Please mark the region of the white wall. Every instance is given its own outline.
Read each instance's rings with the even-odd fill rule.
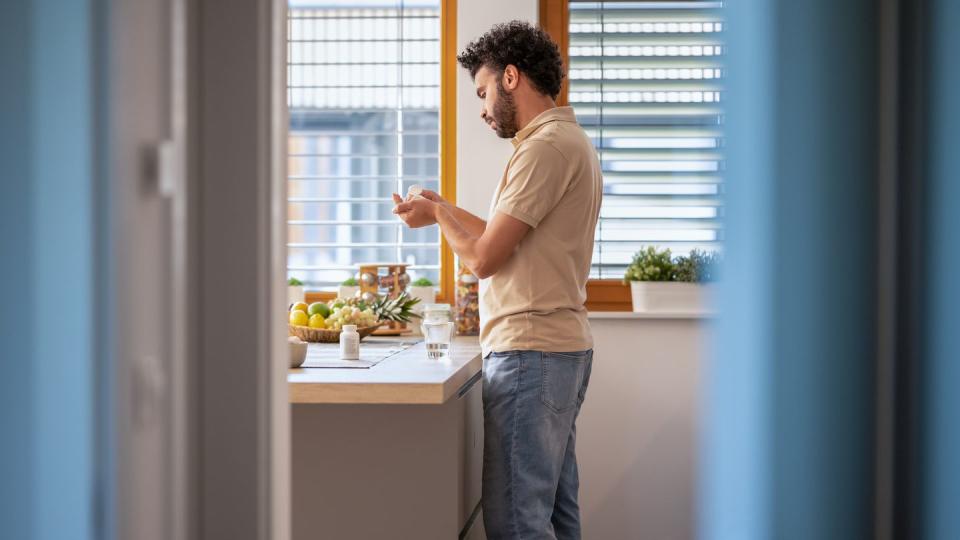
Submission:
[[[514,148],[508,139],[500,139],[480,118],[481,101],[477,98],[474,85],[468,72],[458,67],[457,140],[457,205],[486,219],[493,192],[501,177],[506,164]],[[536,22],[538,15],[537,0],[464,0],[458,3],[457,26],[457,47],[460,52],[468,43],[481,35],[497,23],[518,19]]]
[[[703,348],[708,328],[703,319],[626,319],[590,319],[595,342],[593,367],[585,401],[577,422],[577,451],[581,482],[580,503],[584,538],[599,540],[632,538],[681,540],[695,538],[698,430]]]

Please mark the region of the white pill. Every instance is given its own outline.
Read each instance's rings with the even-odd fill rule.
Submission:
[[[423,186],[419,184],[414,184],[409,186],[407,195],[410,197],[415,197],[420,196],[423,190]]]

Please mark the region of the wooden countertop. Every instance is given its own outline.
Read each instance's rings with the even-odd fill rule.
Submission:
[[[459,389],[481,371],[482,363],[479,343],[476,337],[459,337],[452,343],[450,356],[443,360],[432,360],[427,358],[425,347],[422,342],[391,357],[368,369],[344,369],[330,368],[290,369],[288,375],[289,397],[291,403],[298,404],[441,404],[457,394]]]

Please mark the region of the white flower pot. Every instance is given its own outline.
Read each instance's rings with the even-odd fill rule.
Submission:
[[[352,286],[340,285],[338,288],[338,297],[345,299],[353,298],[360,289],[360,286]]]
[[[293,304],[299,302],[303,302],[305,297],[304,286],[292,286],[288,285],[288,299],[287,303],[288,307]]]
[[[631,281],[633,312],[701,312],[709,310],[708,286],[696,283],[678,282],[663,282]]]

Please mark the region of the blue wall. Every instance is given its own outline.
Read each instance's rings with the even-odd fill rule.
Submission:
[[[926,375],[926,408],[925,499],[927,503],[924,523],[926,539],[935,540],[950,540],[960,537],[960,372],[960,102],[960,66],[957,55],[960,50],[960,3],[954,0],[932,1],[930,42],[931,46],[930,123],[931,143],[929,147],[930,171],[930,276],[927,302],[930,312],[928,364]]]
[[[0,2],[0,65],[3,69],[3,82],[0,86],[0,215],[0,252],[3,258],[0,268],[0,399],[0,428],[2,432],[0,448],[0,523],[0,536],[7,538],[31,538],[32,524],[30,508],[34,495],[32,477],[34,467],[32,429],[35,414],[32,396],[34,358],[31,351],[33,328],[31,300],[34,283],[32,253],[34,240],[31,228],[32,197],[30,156],[23,143],[32,136],[30,120],[30,57],[24,44],[30,41],[29,8],[27,2]]]
[[[713,540],[872,538],[874,422],[876,254],[877,116],[880,4],[863,0],[784,2],[741,0],[726,3],[728,53],[726,251],[720,295],[721,311],[715,353],[706,366],[699,536]],[[960,2],[933,0],[922,5],[922,27],[904,26],[910,38],[922,36],[926,64],[918,70],[927,117],[922,120],[923,177],[900,178],[901,188],[925,193],[922,229],[929,249],[924,256],[925,312],[920,313],[923,347],[917,358],[897,358],[897,362],[922,367],[920,471],[899,471],[921,479],[920,524],[925,540],[948,540],[960,536],[960,341],[960,90]],[[907,111],[921,109],[916,103],[900,103]],[[910,88],[919,81],[901,80]]]
[[[0,537],[24,539],[88,539],[94,535],[94,331],[98,314],[94,298],[95,188],[94,155],[95,105],[93,4],[83,0],[10,0],[0,6],[0,51],[3,73],[0,151],[3,180],[0,184],[0,237],[4,262],[0,267],[0,340],[3,357],[0,375],[0,426],[3,439],[0,454]]]
[[[725,255],[718,336],[705,381],[700,536],[711,540],[844,539],[869,537],[871,495],[873,350],[875,231],[877,45],[875,3],[862,0],[783,2],[740,0],[727,3],[728,72]]]

